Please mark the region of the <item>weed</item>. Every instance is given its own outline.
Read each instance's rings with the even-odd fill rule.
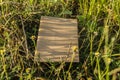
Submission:
[[[92,0],[25,0],[27,1],[21,0],[0,0],[0,80],[14,80],[18,79],[23,80],[50,80],[81,80],[85,79],[92,80],[111,80],[111,79],[115,80],[120,79],[120,68],[119,70],[120,64],[120,10],[120,0],[98,0],[100,1]],[[35,62],[34,59],[34,55],[36,44],[38,28],[39,28],[39,23],[40,17],[43,15],[48,16],[52,16],[68,18],[77,18],[78,20],[79,38],[79,44],[80,62],[78,63],[72,63],[72,61],[69,63],[62,62],[56,63],[49,63],[51,62],[45,63]],[[76,51],[77,47],[73,47],[73,51]]]

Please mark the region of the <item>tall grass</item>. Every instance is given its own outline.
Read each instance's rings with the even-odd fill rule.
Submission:
[[[119,34],[119,20],[117,19],[115,19],[115,17],[117,18],[117,15],[119,15],[119,10],[118,6],[120,6],[115,3],[118,1],[107,1],[103,0],[99,1],[91,0],[90,1],[86,0],[87,1],[80,1],[79,3],[80,7],[79,9],[79,13],[83,15],[78,16],[79,21],[82,22],[81,25],[82,26],[86,27],[87,31],[87,34],[89,43],[88,45],[90,49],[87,51],[89,51],[89,55],[88,55],[90,60],[91,66],[92,67],[96,64],[96,67],[93,68],[94,72],[95,70],[94,75],[97,77],[94,79],[104,80],[102,79],[108,80],[112,78],[109,75],[110,70],[114,69],[116,67],[115,64],[113,66],[112,64],[113,62],[118,63],[120,62],[118,61],[114,61],[115,57],[112,57],[112,55],[117,54],[119,54],[119,50],[118,53],[115,48],[116,48],[115,44],[120,44],[115,41],[120,39],[118,37],[117,35]],[[104,61],[104,64],[101,64],[101,61]],[[117,5],[117,13],[115,10]],[[96,58],[93,54],[97,55]],[[102,67],[105,66],[105,68]],[[115,30],[115,34],[114,32]],[[116,37],[117,36],[117,39]],[[96,60],[96,63],[95,62]],[[89,62],[88,63],[89,65]],[[111,66],[112,65],[112,68]]]
[[[92,0],[25,0],[27,1],[21,0],[0,0],[0,80],[18,80],[16,79],[25,80],[50,80],[80,80],[85,79],[92,80],[115,80],[120,79],[120,74],[117,72],[120,72],[120,68],[119,70],[120,64],[120,30],[120,1],[118,0],[98,0],[100,1]],[[39,24],[40,17],[43,15],[60,17],[69,18],[73,18],[73,14],[77,14],[76,17],[78,19],[79,37],[79,42],[80,62],[78,63],[67,63],[63,62],[59,63],[43,63],[35,62],[34,59],[34,53],[36,45],[36,40]],[[73,10],[76,9],[76,11]]]

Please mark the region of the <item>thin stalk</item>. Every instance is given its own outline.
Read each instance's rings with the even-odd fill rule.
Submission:
[[[97,56],[97,60],[96,58],[97,62],[98,72],[98,76],[99,80],[102,80],[101,71],[100,67],[99,58]]]
[[[91,63],[93,61],[92,56],[93,52],[92,54],[93,48],[93,35],[91,33],[90,38],[90,55]]]
[[[25,28],[22,17],[20,16],[21,21],[22,25],[23,34],[25,39],[25,48],[27,55],[28,58],[28,52],[29,54],[28,48],[27,39],[25,31]]]
[[[107,71],[106,69],[106,80],[110,80],[109,77],[109,63],[106,67]]]

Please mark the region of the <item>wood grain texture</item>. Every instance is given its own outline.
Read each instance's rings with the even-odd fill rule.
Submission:
[[[67,62],[71,62],[72,58],[72,55],[74,55],[73,62],[79,62],[79,53],[77,52],[74,53],[72,49],[73,46],[78,46],[78,39],[77,35],[78,31],[77,26],[77,20],[75,19],[70,19],[58,18],[54,17],[42,16],[40,22],[39,32],[38,33],[37,46],[35,54],[35,60],[42,62],[59,62],[63,61]]]

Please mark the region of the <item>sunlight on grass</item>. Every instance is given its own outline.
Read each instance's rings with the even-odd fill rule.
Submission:
[[[120,0],[97,0],[99,1],[93,0],[25,0],[27,1],[21,0],[0,0],[0,80],[85,80],[119,80],[120,78],[120,71],[119,66],[120,68]],[[66,18],[76,18],[78,19],[79,39],[79,44],[80,62],[78,63],[67,63],[63,62],[53,63],[47,62],[49,63],[42,63],[34,61],[34,54],[36,46],[37,34],[39,25],[39,21],[41,16],[52,16]],[[73,52],[75,52],[77,48],[77,47],[73,46]]]

